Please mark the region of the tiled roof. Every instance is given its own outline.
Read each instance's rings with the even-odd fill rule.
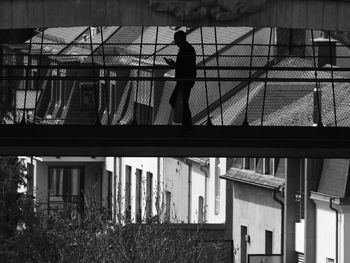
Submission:
[[[276,177],[269,175],[265,175],[249,170],[245,170],[239,169],[232,167],[227,171],[225,175],[221,176],[221,178],[227,179],[240,182],[254,185],[267,188],[271,188],[275,189],[280,187],[281,186],[285,183],[285,180],[281,178]]]
[[[266,85],[264,112],[264,120],[263,125],[271,126],[275,125],[282,126],[312,126],[313,122],[313,91],[316,85],[311,82],[303,82],[299,83],[291,82],[273,82]],[[224,125],[241,125],[245,116],[247,93],[248,86],[246,86],[233,96],[222,105]],[[248,111],[248,123],[251,125],[261,125],[262,110],[265,87],[265,82],[251,82],[250,89]],[[314,78],[314,72],[312,69],[312,61],[299,58],[287,58],[274,67],[310,67],[310,71],[294,71],[292,75],[290,72],[270,71],[267,75],[272,78]],[[334,113],[332,91],[332,87],[331,83],[321,83],[322,97],[322,113],[324,124],[329,125],[334,125]],[[346,121],[340,119],[343,112],[345,113],[350,104],[348,84],[335,84],[336,96],[336,105],[338,124],[339,126]],[[212,124],[221,124],[221,118],[220,107],[211,112],[212,120]],[[330,73],[324,72],[318,72],[318,78],[331,78]],[[206,117],[197,122],[200,123],[205,122]],[[263,79],[265,74],[260,77]]]
[[[82,33],[88,29],[88,27],[60,27],[58,28],[49,28],[44,30],[43,49],[43,54],[50,54],[54,55],[60,52],[69,44],[82,34]],[[42,40],[42,32],[32,37],[31,42],[34,44],[40,44]],[[26,43],[30,43],[29,39]]]
[[[279,108],[267,114],[264,121],[264,125],[274,126],[272,125],[285,126],[313,126],[313,89],[316,87],[314,83],[306,84],[308,83],[299,83],[298,88],[301,88],[305,90],[305,94],[292,92],[289,94],[292,99],[286,100],[284,107]],[[348,125],[350,121],[349,118],[344,116],[344,113],[348,112],[350,104],[349,96],[350,94],[349,83],[335,83],[334,86],[336,100],[335,101],[338,124],[339,126]],[[331,83],[321,83],[320,88],[322,95],[321,100],[322,112],[321,112],[323,124],[327,126],[334,126],[334,113],[333,90]],[[327,72],[319,72],[318,75],[321,78],[331,78],[331,74]],[[297,77],[309,76],[313,74],[313,71],[304,71],[303,75]],[[335,71],[335,78],[343,78],[338,76],[337,76]],[[253,125],[259,125],[256,121]],[[273,99],[271,103],[277,100]]]
[[[89,55],[95,52],[94,57],[94,62],[96,59],[96,62],[103,59],[101,58],[102,54],[102,51],[100,50],[100,46],[102,42],[102,38],[104,42],[113,34],[120,28],[117,26],[109,26],[111,27],[106,27],[102,29],[102,34],[101,36],[101,32],[92,36],[92,46],[91,48],[90,38],[85,41],[82,39],[80,39],[71,44],[61,55],[79,54],[80,55]],[[93,57],[89,57],[87,61],[85,62],[90,63]]]
[[[324,159],[323,163],[323,167],[321,175],[320,184],[319,182],[318,192],[330,195],[341,198],[342,197],[346,197],[350,196],[349,189],[350,180],[349,179],[349,168],[350,160],[346,159]]]

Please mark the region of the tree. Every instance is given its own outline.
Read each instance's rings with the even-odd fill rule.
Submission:
[[[21,218],[21,213],[23,210],[23,203],[24,197],[22,193],[18,193],[18,188],[21,186],[25,186],[25,168],[22,161],[15,157],[0,157],[0,238],[6,238],[13,235],[19,222]]]

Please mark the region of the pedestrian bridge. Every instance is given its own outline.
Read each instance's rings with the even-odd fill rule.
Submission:
[[[350,53],[347,36],[339,32],[311,30],[288,30],[272,28],[232,27],[181,27],[186,32],[188,41],[194,46],[197,56],[197,78],[190,97],[193,126],[190,130],[173,123],[173,113],[168,101],[175,86],[174,69],[168,67],[162,57],[176,58],[178,48],[172,43],[175,27],[130,27],[112,26],[99,27],[49,28],[38,32],[24,44],[1,44],[1,111],[3,123],[0,127],[0,154],[40,155],[149,156],[186,156],[323,157],[348,157],[350,146],[350,106],[349,63]],[[284,39],[296,39],[291,42]]]

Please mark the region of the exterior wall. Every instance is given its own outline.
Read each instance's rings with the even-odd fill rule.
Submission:
[[[67,156],[62,162],[60,159],[53,157],[43,157],[50,161],[46,162],[46,161],[35,160],[34,164],[35,168],[34,171],[35,181],[34,185],[37,199],[42,204],[41,208],[46,210],[48,201],[48,170],[50,166],[58,166],[62,167],[67,166],[79,166],[84,167],[84,191],[86,196],[94,198],[96,201],[98,203],[102,201],[102,178],[101,174],[103,166],[103,162],[82,162],[79,158],[78,161],[74,162],[74,158],[70,158],[71,160],[70,162],[66,161]]]
[[[136,169],[140,169],[142,172],[142,193],[141,218],[145,219],[146,195],[146,178],[147,172],[152,173],[152,215],[157,215],[156,204],[156,200],[157,182],[158,184],[157,177],[158,172],[157,165],[157,158],[138,158],[122,158],[122,162],[120,174],[121,185],[122,211],[126,210],[125,209],[125,191],[126,187],[125,183],[126,171],[126,166],[131,166],[131,219],[133,223],[135,220],[136,212],[135,207],[136,185]]]
[[[206,177],[205,173],[201,169],[202,166],[199,164],[192,164],[191,185],[191,211],[190,222],[193,223],[198,223],[199,207],[199,196],[203,197],[204,201],[204,210],[206,213],[209,209],[208,204],[207,206],[208,200],[208,196],[206,184]],[[207,218],[207,215],[205,215],[205,222]],[[209,176],[209,171],[207,173]]]
[[[350,242],[350,205],[345,205],[341,206],[341,208],[342,214],[341,212],[340,232],[340,243],[339,247],[340,251],[340,261],[338,262],[350,262],[350,252],[349,248]]]
[[[164,158],[164,168],[163,172],[164,176],[164,196],[166,191],[171,192],[171,209],[170,218],[172,222],[188,222],[189,202],[189,167],[183,160],[171,158]]]
[[[319,263],[326,262],[327,257],[335,260],[335,245],[336,241],[335,240],[336,236],[335,232],[336,226],[335,224],[336,216],[335,212],[329,209],[329,204],[325,203],[316,203],[316,219],[317,217],[316,224],[316,262]]]
[[[303,218],[301,221],[302,222],[296,222],[295,225],[295,250],[296,252],[304,254],[304,240],[305,222]]]
[[[36,190],[37,197],[43,204],[43,209],[47,209],[48,193],[48,170],[49,166],[80,166],[84,167],[84,189],[87,196],[92,195],[96,198],[97,202],[101,202],[105,208],[108,204],[108,194],[112,193],[112,211],[119,212],[124,215],[126,210],[125,203],[125,191],[126,187],[125,183],[126,171],[127,166],[131,167],[131,198],[130,202],[131,206],[131,222],[136,222],[136,168],[142,171],[142,188],[141,218],[146,219],[146,180],[147,172],[152,173],[152,216],[157,215],[158,209],[162,217],[165,213],[165,191],[171,192],[171,222],[188,222],[190,213],[191,222],[198,223],[198,200],[201,195],[204,200],[204,208],[206,213],[204,222],[215,223],[223,223],[225,216],[225,180],[219,180],[220,186],[220,206],[218,215],[215,212],[215,177],[207,165],[203,165],[199,162],[182,159],[168,158],[157,158],[153,157],[147,158],[97,157],[96,158],[86,157],[42,157],[37,159],[33,159],[34,167],[34,187]],[[225,161],[218,165],[217,174],[224,173],[220,169],[225,166]],[[190,167],[191,169],[191,184],[189,181]],[[111,180],[109,185],[108,176],[112,176]]]
[[[250,243],[247,244],[247,254],[265,254],[265,230],[273,231],[273,244],[272,249],[274,254],[279,254],[281,250],[281,209],[280,204],[273,199],[272,192],[273,191],[262,188],[236,182],[233,182],[233,229],[234,248],[236,252],[235,257],[236,262],[240,262],[240,247],[241,241],[240,237],[241,235],[240,231],[241,225],[247,226],[247,232],[250,237]]]

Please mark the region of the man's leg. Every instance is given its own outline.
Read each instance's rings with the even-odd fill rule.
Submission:
[[[183,98],[183,125],[188,127],[192,126],[192,120],[191,111],[189,105],[189,100],[192,86],[186,85],[184,89]]]

